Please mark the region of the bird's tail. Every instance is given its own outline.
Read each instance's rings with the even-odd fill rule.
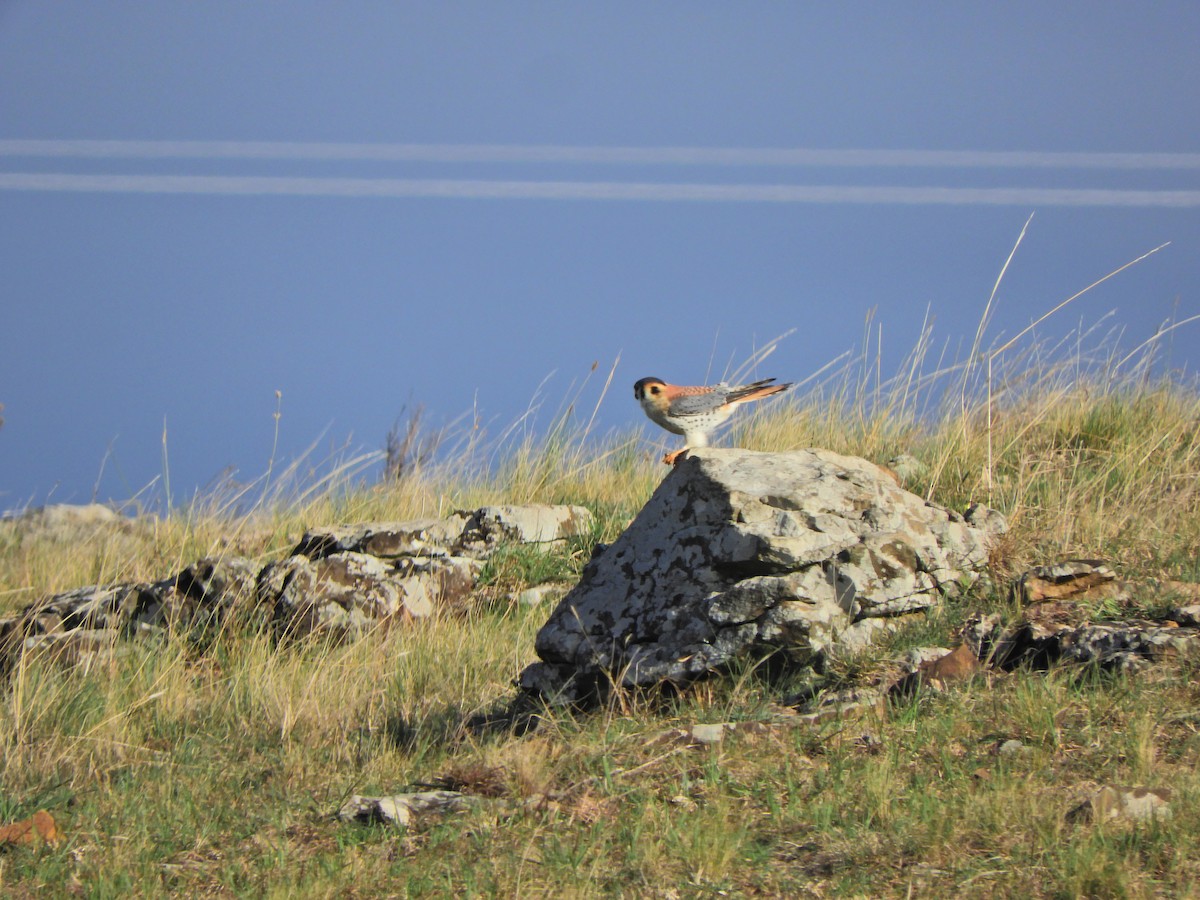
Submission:
[[[793,385],[793,383],[775,383],[776,379],[768,378],[745,385],[732,388],[728,397],[728,402],[742,402],[760,399],[785,391]]]

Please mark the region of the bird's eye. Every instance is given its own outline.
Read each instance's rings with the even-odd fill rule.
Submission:
[[[656,395],[660,394],[660,388],[657,386],[651,386],[649,390],[651,394]]]

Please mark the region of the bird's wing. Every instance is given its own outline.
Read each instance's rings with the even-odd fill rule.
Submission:
[[[709,414],[723,406],[727,401],[729,389],[719,386],[701,393],[689,393],[675,397],[669,404],[668,411],[670,415],[678,417],[696,416]]]

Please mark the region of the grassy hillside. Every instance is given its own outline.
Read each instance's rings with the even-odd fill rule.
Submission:
[[[781,715],[793,681],[773,679],[752,665],[674,697],[616,696],[608,707],[585,715],[554,711],[532,735],[472,734],[462,722],[507,700],[516,672],[534,659],[533,638],[549,611],[511,603],[510,594],[536,581],[576,576],[590,549],[587,541],[550,553],[516,550],[494,560],[475,607],[337,647],[316,643],[281,648],[247,625],[200,644],[181,634],[161,642],[131,643],[115,658],[74,670],[45,661],[22,662],[0,688],[0,824],[49,810],[65,836],[58,845],[0,849],[0,892],[8,896],[657,896],[1147,896],[1200,894],[1200,712],[1196,661],[1179,659],[1138,677],[1068,669],[996,675],[938,695],[923,694],[867,716],[798,727]],[[844,684],[888,672],[906,647],[952,643],[954,629],[975,610],[1015,614],[1004,589],[1027,566],[1067,556],[1102,557],[1130,578],[1200,581],[1200,396],[1193,386],[1150,377],[1147,356],[1059,354],[1045,347],[940,367],[924,340],[896,378],[881,381],[870,359],[822,376],[743,422],[722,441],[765,451],[820,446],[882,462],[904,453],[919,461],[905,487],[955,509],[977,499],[1004,511],[1012,529],[994,555],[994,588],[971,594],[864,655],[830,667]],[[598,540],[613,539],[662,478],[661,445],[640,436],[590,434],[587,416],[564,415],[548,436],[524,438],[516,431],[489,447],[462,446],[388,484],[356,487],[338,474],[302,496],[273,490],[247,514],[234,516],[229,498],[210,497],[134,529],[62,543],[9,527],[0,532],[0,612],[81,584],[165,577],[205,554],[237,553],[263,562],[283,555],[310,525],[433,515],[493,501],[581,503],[598,514]],[[340,823],[332,815],[349,794],[394,794],[432,783],[480,796],[477,808],[400,830]],[[1174,817],[1147,825],[1070,825],[1063,813],[1102,782],[1171,788]],[[706,747],[674,742],[671,729],[716,722],[765,722]],[[1158,608],[1165,598],[1149,587],[1112,616]],[[1010,738],[1025,745],[1015,755],[996,752]]]

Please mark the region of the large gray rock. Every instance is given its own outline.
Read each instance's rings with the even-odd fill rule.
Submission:
[[[629,686],[688,681],[716,670],[743,654],[784,653],[797,662],[811,662],[835,648],[856,622],[925,610],[973,579],[986,564],[990,532],[970,525],[961,516],[903,490],[885,471],[867,461],[820,450],[768,453],[721,449],[695,450],[669,474],[626,532],[588,564],[579,583],[560,603],[535,639],[539,661],[522,672],[520,686],[555,703],[589,699],[611,682]]]

